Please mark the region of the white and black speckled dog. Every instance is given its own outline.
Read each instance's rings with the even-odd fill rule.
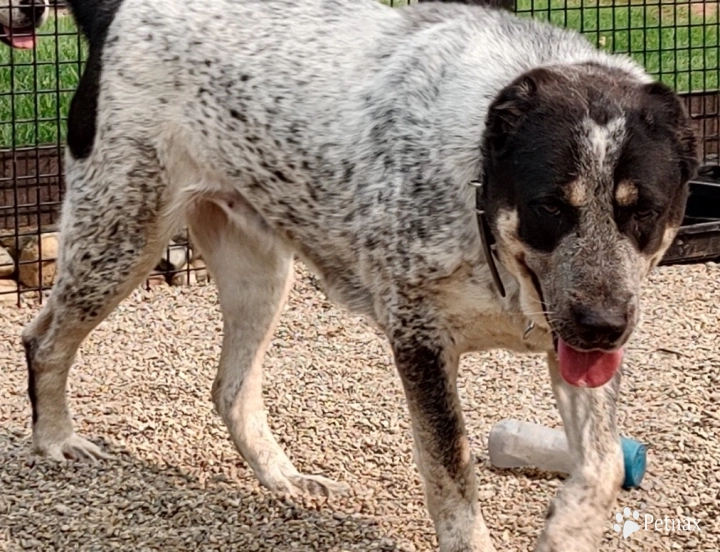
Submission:
[[[36,30],[44,24],[48,17],[48,0],[0,0],[0,41],[13,48],[26,49],[33,49],[36,45]]]
[[[262,483],[275,492],[331,493],[344,487],[325,478],[298,473],[269,430],[261,394],[261,363],[290,286],[293,253],[320,275],[332,300],[373,320],[389,338],[412,418],[416,460],[442,552],[494,550],[478,504],[473,464],[456,389],[457,366],[462,353],[498,347],[547,354],[551,380],[576,467],[549,509],[537,551],[595,552],[624,475],[615,416],[622,350],[638,319],[641,282],[669,245],[683,216],[688,180],[697,168],[694,138],[681,104],[671,90],[652,81],[635,62],[598,52],[577,34],[479,6],[431,3],[393,10],[373,0],[217,0],[211,3],[170,0],[70,0],[76,17],[90,41],[90,58],[72,105],[68,132],[67,181],[57,282],[46,307],[24,331],[36,449],[56,459],[104,456],[96,446],[74,433],[66,398],[66,378],[76,350],[85,337],[152,269],[177,225],[187,223],[217,282],[225,327],[222,356],[211,396],[236,446]],[[495,243],[499,274],[495,283],[483,245],[483,236]],[[487,218],[476,218],[476,180],[483,183],[477,198]]]

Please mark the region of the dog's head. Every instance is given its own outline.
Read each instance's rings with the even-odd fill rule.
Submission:
[[[48,0],[0,0],[0,40],[11,47],[25,49],[33,49],[36,44],[35,32],[46,20],[48,16]]]
[[[553,68],[538,68],[525,74],[503,89],[490,108],[484,140],[484,202],[502,264],[519,280],[521,309],[529,318],[553,330],[563,377],[575,385],[598,386],[609,380],[620,365],[622,349],[638,321],[640,282],[661,259],[683,219],[690,179],[698,166],[695,139],[682,104],[670,88],[658,83],[644,83],[618,69],[591,63]]]

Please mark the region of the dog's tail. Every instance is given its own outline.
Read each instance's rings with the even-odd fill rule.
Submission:
[[[73,15],[77,23],[89,42],[91,47],[96,46],[100,46],[104,40],[109,27],[112,22],[115,15],[123,0],[67,0]]]

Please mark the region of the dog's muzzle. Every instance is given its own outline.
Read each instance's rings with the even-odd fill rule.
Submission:
[[[33,49],[37,46],[36,29],[41,26],[47,16],[48,5],[46,0],[19,0],[16,8],[9,10],[5,16],[6,21],[0,24],[0,41],[13,48],[20,49]]]

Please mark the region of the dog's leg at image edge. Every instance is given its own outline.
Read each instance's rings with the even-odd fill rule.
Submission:
[[[405,336],[392,339],[395,362],[401,377],[412,421],[415,461],[424,483],[427,506],[435,526],[441,552],[496,552],[482,515],[478,501],[474,462],[467,436],[456,386],[459,358],[447,350],[434,338],[423,338],[403,332]]]
[[[620,380],[620,372],[607,384],[599,388],[583,388],[570,385],[562,379],[555,354],[550,353],[548,359],[553,389],[568,440],[569,450],[574,462],[574,470],[548,508],[545,527],[537,544],[536,552],[597,552],[604,531],[609,525],[610,515],[624,477],[623,459],[616,422],[616,404]]]

